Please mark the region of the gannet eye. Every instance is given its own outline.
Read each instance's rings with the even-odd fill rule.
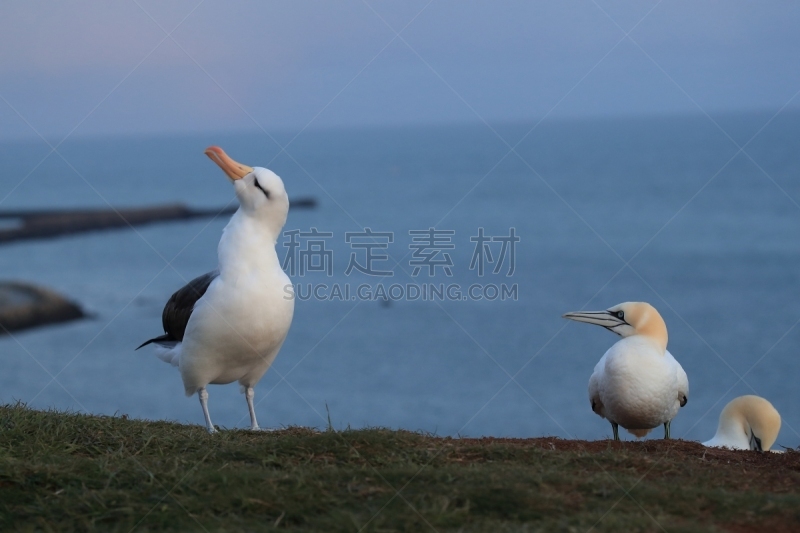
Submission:
[[[624,312],[620,310],[616,313],[618,318],[620,319],[624,319]]]

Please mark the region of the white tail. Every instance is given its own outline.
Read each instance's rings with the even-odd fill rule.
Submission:
[[[174,346],[170,347],[163,346],[158,344],[154,344],[154,351],[156,356],[163,361],[168,363],[178,368],[182,349],[182,343],[178,341]]]

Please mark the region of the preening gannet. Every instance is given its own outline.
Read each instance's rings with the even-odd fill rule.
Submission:
[[[246,396],[252,429],[259,429],[253,403],[254,387],[271,365],[287,336],[293,318],[294,302],[290,279],[281,268],[275,246],[288,214],[289,202],[282,180],[271,171],[260,167],[252,168],[235,162],[218,147],[213,146],[204,151],[232,180],[240,206],[224,230],[218,248],[219,269],[194,279],[171,296],[162,312],[162,322],[165,334],[147,341],[138,348],[154,342],[158,358],[179,367],[187,396],[198,393],[208,431],[215,432],[208,410],[206,385],[211,384],[227,384],[237,380]]]
[[[702,445],[710,447],[722,447],[740,450],[770,451],[771,446],[775,443],[781,426],[781,418],[778,412],[768,400],[751,394],[735,398],[729,402],[721,412],[717,431],[714,437]]]
[[[596,365],[589,381],[589,397],[593,411],[600,416],[609,420],[612,426],[614,440],[619,440],[618,425],[638,437],[643,437],[654,428],[663,424],[666,438],[670,438],[670,426],[679,409],[688,402],[688,378],[681,366],[666,349],[668,338],[666,326],[662,318],[655,308],[645,302],[626,302],[603,311],[566,313],[563,317],[576,321],[599,325],[623,337],[608,350]]]

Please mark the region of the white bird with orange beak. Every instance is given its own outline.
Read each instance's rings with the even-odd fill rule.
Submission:
[[[609,420],[612,426],[614,440],[620,440],[617,426],[621,426],[639,438],[643,437],[654,428],[663,424],[665,431],[665,439],[670,438],[670,426],[679,409],[687,403],[689,390],[687,375],[667,349],[667,329],[663,319],[654,307],[645,302],[626,302],[602,311],[566,313],[563,317],[572,320],[599,325],[623,337],[606,352],[597,364],[589,381],[589,396],[593,412]]]
[[[281,268],[275,246],[288,214],[289,202],[282,180],[271,171],[260,167],[252,168],[234,161],[219,147],[211,146],[205,152],[226,174],[232,181],[240,206],[225,228],[218,247],[218,269],[196,278],[172,295],[161,314],[165,334],[147,341],[139,347],[154,343],[157,357],[179,368],[187,396],[198,393],[208,431],[215,433],[207,405],[208,394],[206,388],[208,384],[225,384],[238,381],[246,397],[252,429],[259,430],[253,402],[254,387],[274,361],[288,333],[293,318],[294,300],[290,280]]]
[[[720,415],[717,432],[712,439],[702,444],[708,447],[720,447],[739,450],[770,451],[777,438],[781,425],[781,418],[779,413],[768,400],[754,395],[746,395],[735,398],[725,406]]]

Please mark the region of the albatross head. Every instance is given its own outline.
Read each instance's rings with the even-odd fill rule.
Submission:
[[[244,214],[254,217],[266,223],[276,239],[285,223],[289,207],[289,200],[282,180],[273,172],[267,169],[259,167],[250,167],[237,162],[230,158],[220,147],[212,146],[205,150],[205,154],[217,164],[233,182],[234,188]]]
[[[769,451],[776,440],[781,426],[781,418],[778,412],[768,400],[751,394],[736,398],[727,404],[721,412],[717,431],[713,439],[702,444],[708,446],[761,451]]]
[[[668,338],[666,326],[661,316],[655,308],[646,302],[626,302],[614,306],[604,311],[590,311],[572,312],[564,314],[563,318],[592,324],[599,325],[623,337],[638,335],[650,337],[666,349]]]

